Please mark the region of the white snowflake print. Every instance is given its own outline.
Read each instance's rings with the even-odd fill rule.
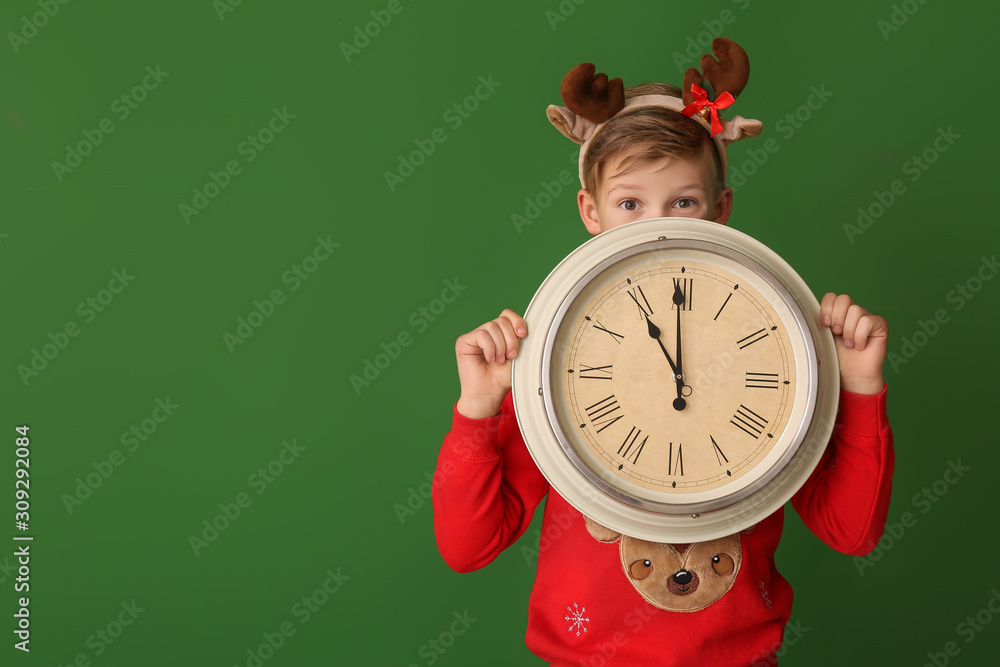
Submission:
[[[585,634],[587,630],[585,623],[589,623],[590,619],[586,615],[586,607],[580,608],[575,601],[572,607],[568,606],[566,608],[569,613],[563,618],[571,623],[568,629],[569,633],[575,631],[576,636],[580,636],[582,630]]]
[[[768,596],[768,592],[765,588],[764,582],[759,580],[759,585],[763,599],[765,602],[768,608],[772,608],[772,603]]]

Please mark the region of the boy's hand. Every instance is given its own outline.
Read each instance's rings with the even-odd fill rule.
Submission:
[[[527,327],[521,316],[510,309],[505,309],[499,317],[458,338],[456,342],[456,353],[461,392],[457,405],[458,412],[466,417],[474,419],[493,416],[499,412],[503,401],[511,386],[511,364],[506,362],[516,356],[519,339],[527,335]]]
[[[837,350],[842,389],[858,394],[876,394],[881,392],[884,385],[882,369],[886,354],[888,335],[888,324],[884,318],[873,314],[853,302],[849,295],[830,292],[823,297],[820,305],[822,325],[831,327]]]

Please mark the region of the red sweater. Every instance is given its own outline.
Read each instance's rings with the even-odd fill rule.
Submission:
[[[792,607],[793,589],[775,568],[774,554],[780,540],[784,507],[759,523],[751,532],[739,534],[743,560],[732,587],[700,612],[667,611],[647,601],[625,574],[618,543],[599,542],[586,528],[582,515],[551,489],[528,452],[515,419],[511,393],[507,393],[499,415],[481,419],[467,419],[453,406],[452,429],[444,438],[433,486],[434,525],[438,547],[446,563],[457,572],[469,572],[487,565],[525,532],[538,505],[548,493],[537,557],[537,574],[529,603],[526,644],[534,654],[556,666],[579,665],[644,667],[697,664],[718,667],[774,663]],[[886,412],[886,387],[879,395],[862,395],[841,391],[837,425],[829,445],[816,470],[790,501],[809,529],[831,547],[848,555],[863,555],[871,551],[883,532],[889,504],[894,461],[893,440]]]

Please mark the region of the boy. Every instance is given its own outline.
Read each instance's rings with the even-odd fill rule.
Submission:
[[[553,665],[729,665],[774,664],[791,608],[792,588],[774,567],[774,553],[782,532],[783,507],[748,531],[724,539],[737,540],[742,566],[732,584],[716,600],[701,608],[668,607],[638,592],[623,572],[618,546],[550,488],[525,448],[512,408],[510,363],[528,327],[519,314],[506,308],[499,317],[458,338],[455,346],[462,394],[453,408],[452,430],[446,435],[438,461],[440,480],[433,492],[436,538],[444,560],[459,573],[484,567],[526,531],[537,505],[546,497],[542,534],[548,537],[539,550],[535,583],[531,594],[526,642],[531,651]],[[561,121],[550,113],[553,123],[574,140],[583,139],[578,206],[585,227],[593,235],[632,221],[658,217],[693,217],[725,224],[732,209],[733,193],[725,184],[725,148],[706,119],[685,114],[677,88],[655,83],[625,91],[627,102],[607,119],[585,122],[574,112]],[[881,373],[888,331],[886,321],[853,303],[851,297],[828,292],[821,301],[821,319],[834,333],[841,374],[840,411],[832,440],[815,472],[791,502],[808,527],[832,548],[859,556],[870,552],[882,534],[888,508],[893,462],[892,436],[886,413],[886,387]],[[699,545],[669,545],[670,551],[682,559],[704,551]]]

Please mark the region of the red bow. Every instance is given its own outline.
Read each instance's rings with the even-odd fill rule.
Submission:
[[[718,117],[718,110],[723,109],[731,105],[736,100],[728,91],[724,92],[714,101],[708,101],[707,92],[696,84],[691,84],[691,91],[694,97],[694,101],[682,110],[683,114],[690,117],[706,108],[710,109],[711,127],[711,137],[723,131],[723,127]]]

